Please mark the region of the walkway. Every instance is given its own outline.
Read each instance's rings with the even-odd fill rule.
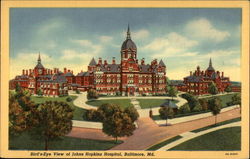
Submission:
[[[145,96],[139,97],[130,96],[126,97],[105,97],[99,98],[99,100],[103,100],[116,99],[132,99],[130,100],[139,99],[170,99],[168,100],[172,99],[172,97],[164,96],[147,96],[143,97]],[[182,92],[178,94],[176,98],[175,96],[173,99],[179,101],[175,104],[179,107],[178,108],[183,105],[187,103],[187,100],[181,97],[180,95],[184,93],[185,92]],[[142,117],[149,117],[149,114],[150,108],[144,109],[140,109],[139,106],[137,110],[141,118]],[[153,115],[159,115],[159,107],[154,107],[156,108],[151,108],[151,109],[153,113]],[[138,102],[138,104],[137,107],[139,104]]]
[[[232,127],[241,126],[241,122],[235,122],[233,123],[232,123],[220,126],[206,130],[196,133],[191,132],[187,132],[179,135],[183,137],[183,138],[180,139],[166,145],[157,150],[158,151],[165,151],[170,149],[184,142],[197,137],[214,131],[225,128]]]
[[[88,101],[87,96],[87,92],[82,92],[79,94],[77,94],[71,91],[70,93],[69,91],[69,95],[77,96],[77,97],[73,102],[74,105],[80,108],[87,109],[97,109],[97,108],[96,106],[92,106],[85,103]]]
[[[194,115],[183,117],[176,118],[170,119],[168,119],[168,123],[171,124],[176,124],[180,123],[194,120],[207,117],[212,116],[213,116],[211,112],[206,112],[208,113],[205,113]],[[236,109],[240,107],[237,105],[234,106],[232,106],[224,108],[221,111],[221,113],[224,112],[234,109]],[[165,124],[166,122],[166,120],[155,120],[155,122],[159,125]]]
[[[208,117],[191,121],[177,124],[170,126],[164,126],[160,127],[151,119],[147,117],[141,118],[138,119],[138,129],[135,130],[133,135],[126,139],[123,143],[112,148],[111,150],[144,150],[161,141],[169,139],[180,134],[204,127],[207,126],[214,124],[214,118],[215,117],[212,116]],[[221,122],[227,120],[229,120],[235,118],[240,117],[240,114],[239,109],[234,109],[219,114],[217,117],[217,122]]]

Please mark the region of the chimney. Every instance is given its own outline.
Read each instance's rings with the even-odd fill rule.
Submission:
[[[113,57],[112,62],[112,64],[116,64],[115,57]]]
[[[66,74],[67,70],[67,68],[64,68],[64,74]]]
[[[31,73],[31,69],[29,69],[29,76]]]
[[[67,71],[70,72],[70,70]]]
[[[56,74],[56,68],[54,68],[53,74]]]
[[[99,58],[98,64],[102,64],[102,58]]]
[[[192,76],[192,71],[190,71],[190,76]]]
[[[142,58],[141,63],[141,65],[144,65],[145,63],[144,58]]]
[[[51,71],[50,69],[50,75],[54,74],[53,73],[52,69]]]
[[[105,61],[104,59],[104,65],[107,65],[108,64],[106,59]]]
[[[26,75],[28,75],[28,70],[26,70]]]
[[[23,68],[22,73],[22,75],[25,75],[25,70]]]
[[[224,78],[224,72],[222,72],[222,78]]]

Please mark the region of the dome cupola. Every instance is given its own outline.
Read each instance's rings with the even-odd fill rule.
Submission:
[[[128,49],[136,50],[137,48],[135,44],[131,39],[130,31],[129,24],[128,26],[127,35],[126,39],[123,43],[121,49],[122,50],[130,50]]]

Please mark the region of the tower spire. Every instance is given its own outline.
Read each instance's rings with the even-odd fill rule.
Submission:
[[[130,32],[130,28],[128,23],[127,35],[127,39],[131,39]]]
[[[212,61],[210,57],[209,66],[210,67],[212,67]]]
[[[41,60],[40,53],[39,51],[38,62],[39,63],[41,63]]]

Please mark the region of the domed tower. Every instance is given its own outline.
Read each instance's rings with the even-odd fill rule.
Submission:
[[[37,64],[34,69],[34,72],[36,77],[40,75],[43,75],[45,70],[44,66],[42,65],[41,61],[40,52],[38,56]]]
[[[212,61],[210,57],[209,66],[206,71],[207,71],[208,75],[211,76],[215,71],[215,70],[212,65]]]
[[[129,25],[128,24],[127,35],[126,39],[123,43],[121,49],[121,61],[127,60],[126,61],[131,58],[135,60],[137,59],[137,48],[135,44],[132,40],[131,38]]]

